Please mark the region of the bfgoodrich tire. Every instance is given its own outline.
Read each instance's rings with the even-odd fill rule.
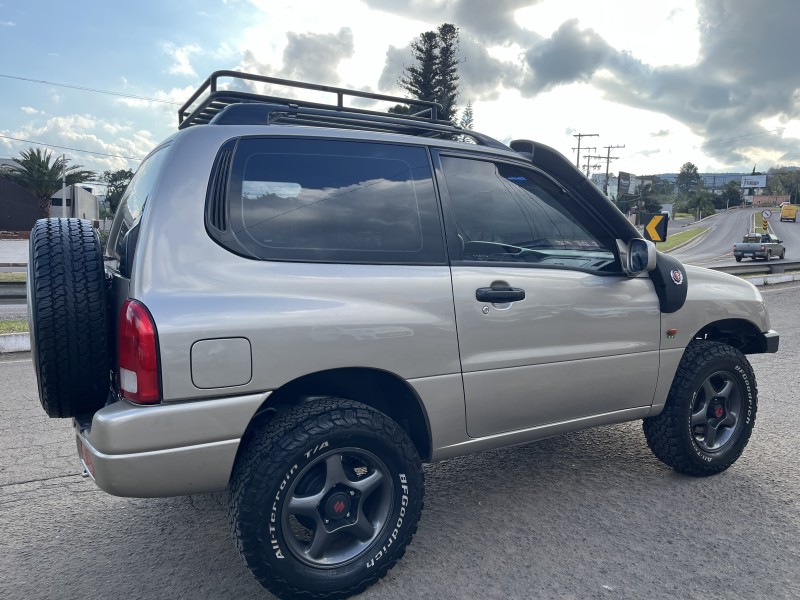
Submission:
[[[360,592],[383,577],[402,556],[416,529],[423,505],[423,473],[415,447],[401,427],[385,415],[365,405],[343,399],[319,399],[290,408],[252,437],[237,459],[231,481],[229,503],[232,530],[242,558],[257,580],[279,598],[345,598]]]
[[[725,470],[738,459],[748,442],[754,426],[757,408],[757,386],[752,368],[744,355],[733,347],[717,342],[695,340],[687,347],[672,384],[664,410],[657,416],[644,419],[643,426],[648,445],[658,459],[682,473],[697,476],[712,475]]]
[[[37,378],[40,401],[49,417],[71,417],[96,411],[106,403],[109,386],[109,356],[107,342],[106,292],[103,260],[99,238],[87,220],[54,218],[38,220],[31,231],[27,282],[32,359]]]

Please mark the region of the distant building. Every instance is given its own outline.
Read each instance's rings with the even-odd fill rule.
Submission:
[[[40,216],[40,212],[38,199],[31,192],[7,179],[0,177],[0,232],[26,233],[31,230],[35,222]]]
[[[91,220],[98,220],[100,212],[100,203],[98,198],[84,188],[79,185],[73,185],[65,187],[66,203],[66,214],[63,207],[62,191],[57,192],[51,199],[52,204],[51,213],[51,217],[73,217]]]

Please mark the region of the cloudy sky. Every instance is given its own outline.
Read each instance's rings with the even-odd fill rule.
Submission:
[[[525,138],[547,143],[574,160],[575,133],[599,133],[581,142],[606,156],[605,146],[626,146],[611,150],[611,172],[622,170],[642,175],[675,171],[688,160],[708,172],[763,170],[776,165],[800,165],[800,11],[795,0],[659,0],[302,0],[199,0],[179,2],[145,0],[135,3],[86,0],[80,2],[0,0],[0,158],[10,158],[34,143],[44,145],[93,170],[136,168],[139,159],[177,127],[177,108],[214,69],[234,69],[325,84],[403,95],[396,82],[411,58],[409,42],[446,21],[455,24],[461,32],[461,106],[472,100],[476,129],[503,141]]]

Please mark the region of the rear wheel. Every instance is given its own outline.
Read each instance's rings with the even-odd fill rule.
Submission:
[[[49,417],[71,417],[96,411],[106,403],[109,386],[109,356],[107,344],[107,305],[103,257],[98,236],[87,220],[54,218],[38,220],[31,231],[28,271],[29,324],[33,365],[36,372],[40,401]]]
[[[747,444],[754,426],[757,407],[757,388],[754,373],[745,356],[733,347],[717,342],[695,340],[687,347],[672,384],[664,410],[657,416],[644,419],[643,428],[649,446],[658,459],[680,472],[697,476],[711,475],[725,470],[738,459]]]
[[[737,262],[741,262],[742,258],[741,256],[735,256],[736,263]]]
[[[416,529],[423,504],[423,473],[415,447],[401,427],[385,415],[365,405],[342,399],[321,399],[292,407],[254,435],[236,462],[230,488],[229,505],[232,529],[242,558],[259,582],[279,598],[343,598],[359,593],[383,577],[402,556]]]

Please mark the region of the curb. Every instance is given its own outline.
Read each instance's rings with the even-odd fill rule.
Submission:
[[[0,334],[0,353],[26,352],[31,350],[29,333],[24,332],[22,333],[18,333]]]

